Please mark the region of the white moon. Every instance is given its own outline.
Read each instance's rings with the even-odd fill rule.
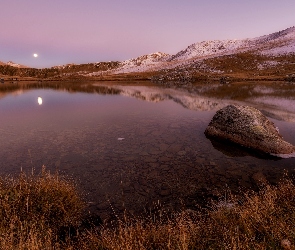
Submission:
[[[33,55],[36,59],[38,56],[38,54],[34,53]]]
[[[43,101],[41,97],[38,97],[38,104],[41,105],[42,105]]]

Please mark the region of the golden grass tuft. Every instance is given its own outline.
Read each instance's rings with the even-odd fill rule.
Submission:
[[[74,185],[57,174],[52,175],[43,167],[42,172],[38,175],[21,173],[18,178],[12,178],[6,177],[0,179],[0,249],[49,249],[54,245],[59,247],[61,231],[71,227],[78,227],[81,222],[82,212],[84,205],[82,200],[78,194]]]

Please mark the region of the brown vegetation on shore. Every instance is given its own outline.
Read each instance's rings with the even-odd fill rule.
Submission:
[[[295,187],[292,181],[287,178],[276,186],[263,185],[258,193],[248,193],[238,199],[228,194],[227,199],[211,204],[211,209],[186,210],[180,213],[167,216],[152,215],[148,218],[128,218],[124,217],[112,224],[86,230],[87,227],[81,227],[84,204],[73,183],[56,174],[51,174],[43,168],[42,172],[38,175],[21,173],[18,178],[1,177],[0,188],[0,249],[7,249],[157,249],[294,249],[295,237]]]
[[[0,249],[51,249],[62,246],[60,237],[68,228],[80,226],[84,204],[80,196],[79,196],[73,183],[61,177],[57,174],[52,175],[43,168],[41,173],[37,175],[33,174],[26,174],[21,172],[18,178],[6,177],[0,179]]]
[[[128,221],[120,224],[120,226],[114,229],[103,229],[99,234],[93,233],[89,235],[92,246],[105,249],[293,249],[295,237],[294,232],[295,208],[294,201],[295,197],[294,184],[290,181],[283,181],[278,187],[268,186],[263,187],[259,193],[247,194],[241,202],[232,197],[229,200],[217,203],[212,206],[212,210],[208,210],[196,212],[192,211],[185,211],[168,220],[148,221],[140,220]]]

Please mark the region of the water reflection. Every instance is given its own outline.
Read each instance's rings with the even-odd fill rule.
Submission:
[[[51,82],[25,82],[9,83],[9,82],[2,85],[0,85],[0,92],[2,95],[7,94],[5,95],[12,93],[17,90],[21,90],[24,91],[34,89],[51,89],[63,91],[73,92],[96,93],[104,95],[110,94],[111,95],[115,95],[120,94],[120,90],[113,88],[109,86],[98,86],[92,83],[76,82],[63,82],[53,81]]]
[[[39,96],[37,100],[38,104],[38,105],[42,105],[43,101],[44,100],[40,97]]]
[[[210,141],[215,149],[219,151],[225,155],[231,157],[243,157],[250,156],[261,159],[272,160],[276,161],[281,160],[281,158],[273,156],[270,155],[262,152],[257,152],[256,150],[252,150],[249,148],[243,147],[230,141],[226,140],[220,140],[213,138],[207,137]]]
[[[140,86],[116,86],[116,88],[120,90],[120,94],[126,96],[150,102],[158,102],[167,101],[171,100],[176,103],[187,109],[198,111],[203,111],[216,110],[223,107],[229,103],[227,101],[219,100],[213,99],[215,98],[204,97],[197,93],[191,93],[184,89],[161,88],[157,86],[150,87]]]
[[[197,111],[215,111],[230,104],[236,104],[252,106],[262,111],[267,117],[284,121],[295,122],[295,88],[290,87],[290,84],[279,84],[279,89],[277,83],[272,84],[268,83],[267,86],[258,87],[252,83],[245,84],[238,83],[229,86],[217,85],[200,85],[192,87],[189,89],[177,88],[179,89],[167,88],[161,88],[157,86],[124,86],[120,85],[111,87],[118,89],[122,95],[150,102],[158,102],[171,100],[185,108]]]
[[[197,111],[215,111],[229,104],[233,104],[250,105],[260,110],[268,117],[279,120],[295,122],[295,90],[294,86],[288,83],[265,83],[261,82],[251,83],[238,83],[229,85],[211,84],[201,84],[193,86],[189,88],[165,88],[148,83],[148,86],[136,83],[112,82],[89,83],[73,82],[39,82],[23,83],[19,82],[15,84],[9,83],[0,86],[0,97],[18,90],[26,91],[32,89],[52,89],[73,92],[79,92],[94,93],[106,95],[121,95],[135,98],[141,100],[151,102],[159,102],[171,100],[185,108]]]
[[[295,114],[288,110],[284,111],[284,106],[255,103],[251,100],[226,98],[222,99],[207,93],[220,86],[199,85],[191,89],[167,89],[152,85],[144,86],[134,86],[130,83],[110,82],[102,84],[84,83],[53,83],[42,83],[26,84],[18,88],[18,95],[14,95],[17,89],[2,91],[0,102],[0,132],[1,136],[0,153],[0,173],[19,173],[21,166],[24,171],[38,170],[43,164],[53,171],[57,169],[72,176],[79,182],[79,186],[88,195],[88,199],[93,202],[90,208],[106,216],[111,212],[110,203],[117,214],[125,210],[137,212],[150,207],[153,202],[159,200],[165,206],[172,208],[193,208],[207,197],[216,197],[216,193],[227,186],[235,191],[242,187],[247,188],[257,188],[256,175],[263,175],[270,183],[276,183],[283,175],[284,168],[291,174],[294,173],[295,159],[284,159],[276,161],[256,156],[242,150],[212,143],[205,137],[204,132],[216,110],[231,102],[255,105],[266,111],[283,119],[273,120],[286,140],[295,144],[295,126],[286,119],[288,113],[291,121]],[[48,101],[41,110],[35,106],[38,97]],[[274,92],[263,89],[266,95]],[[252,88],[245,87],[246,92]],[[292,104],[292,98],[288,98]]]

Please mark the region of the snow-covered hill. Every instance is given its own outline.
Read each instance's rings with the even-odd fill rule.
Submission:
[[[221,40],[205,41],[192,44],[174,55],[170,55],[160,52],[142,56],[121,62],[121,66],[111,72],[112,73],[125,73],[136,72],[155,71],[165,69],[171,69],[183,65],[186,67],[193,62],[200,61],[209,58],[219,57],[219,56],[236,54],[242,52],[248,52],[265,55],[273,56],[277,56],[285,54],[294,53],[295,55],[295,26],[287,29],[267,35],[251,39],[233,40]],[[214,69],[210,70],[211,73]]]
[[[226,54],[231,54],[244,51],[243,52],[251,50],[256,51],[260,51],[261,53],[268,54],[277,55],[287,53],[295,53],[295,27],[292,27],[278,32],[252,39],[234,40],[221,40],[205,41],[193,44],[189,46],[185,49],[172,56],[170,60],[174,61],[179,60],[185,60],[193,58],[203,57],[208,56],[218,56]]]
[[[151,70],[153,69],[153,67],[158,65],[168,60],[171,56],[168,54],[160,52],[156,52],[151,54],[139,56],[139,57],[127,60],[121,62],[121,66],[117,71],[116,69],[116,73],[140,72]]]

